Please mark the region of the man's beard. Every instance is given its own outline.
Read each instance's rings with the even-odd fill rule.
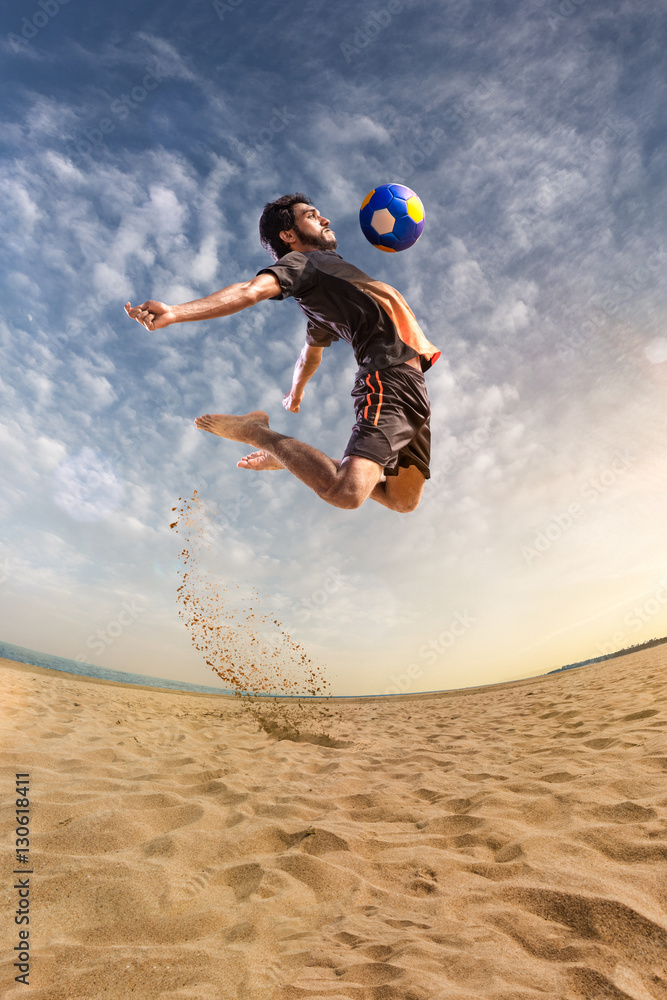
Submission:
[[[335,250],[337,247],[337,241],[335,237],[332,239],[325,237],[324,232],[319,236],[312,236],[309,234],[304,234],[295,223],[293,229],[299,237],[302,243],[310,247],[326,250]],[[331,232],[331,230],[326,231]]]

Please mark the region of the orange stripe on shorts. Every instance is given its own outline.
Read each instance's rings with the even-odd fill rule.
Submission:
[[[378,423],[383,396],[383,387],[379,377],[379,373],[380,372],[376,371],[376,377],[379,387],[379,397],[377,409],[375,418],[374,425],[377,425]]]
[[[379,419],[380,409],[382,404],[383,394],[383,387],[379,377],[379,372],[375,371],[375,376],[380,390],[375,390],[370,381],[370,372],[366,378],[366,383],[370,390],[370,391],[367,395],[367,404],[364,410],[364,419],[368,419],[368,411],[372,405],[372,397],[373,393],[377,392],[378,398],[376,414],[373,422],[376,426]]]
[[[368,410],[371,405],[371,396],[374,390],[369,380],[370,378],[370,372],[366,378],[366,383],[370,390],[370,391],[367,395],[367,404],[364,410],[364,419],[367,419],[368,414]]]

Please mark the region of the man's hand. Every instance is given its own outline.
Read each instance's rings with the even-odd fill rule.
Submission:
[[[131,319],[135,319],[144,327],[151,332],[168,326],[177,321],[175,315],[171,307],[161,302],[153,300],[149,300],[138,306],[132,308],[128,301],[125,306],[125,310]]]
[[[286,410],[297,414],[299,411],[300,404],[303,398],[303,393],[295,393],[294,390],[290,390],[283,398],[283,405]]]
[[[298,413],[303,396],[305,386],[319,366],[324,348],[306,343],[297,360],[294,372],[291,390],[283,398],[283,407],[292,413]]]

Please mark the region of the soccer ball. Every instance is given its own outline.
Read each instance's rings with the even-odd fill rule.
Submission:
[[[392,183],[379,186],[370,191],[362,203],[360,210],[360,223],[363,234],[372,245],[385,252],[400,252],[414,245],[422,233],[424,226],[424,210],[421,200],[411,189],[401,184]]]

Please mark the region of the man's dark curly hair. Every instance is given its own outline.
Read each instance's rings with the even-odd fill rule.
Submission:
[[[259,224],[260,241],[265,249],[277,260],[290,251],[290,246],[280,238],[280,232],[296,228],[293,207],[297,204],[313,204],[305,194],[298,192],[283,196],[272,202],[265,205]]]

